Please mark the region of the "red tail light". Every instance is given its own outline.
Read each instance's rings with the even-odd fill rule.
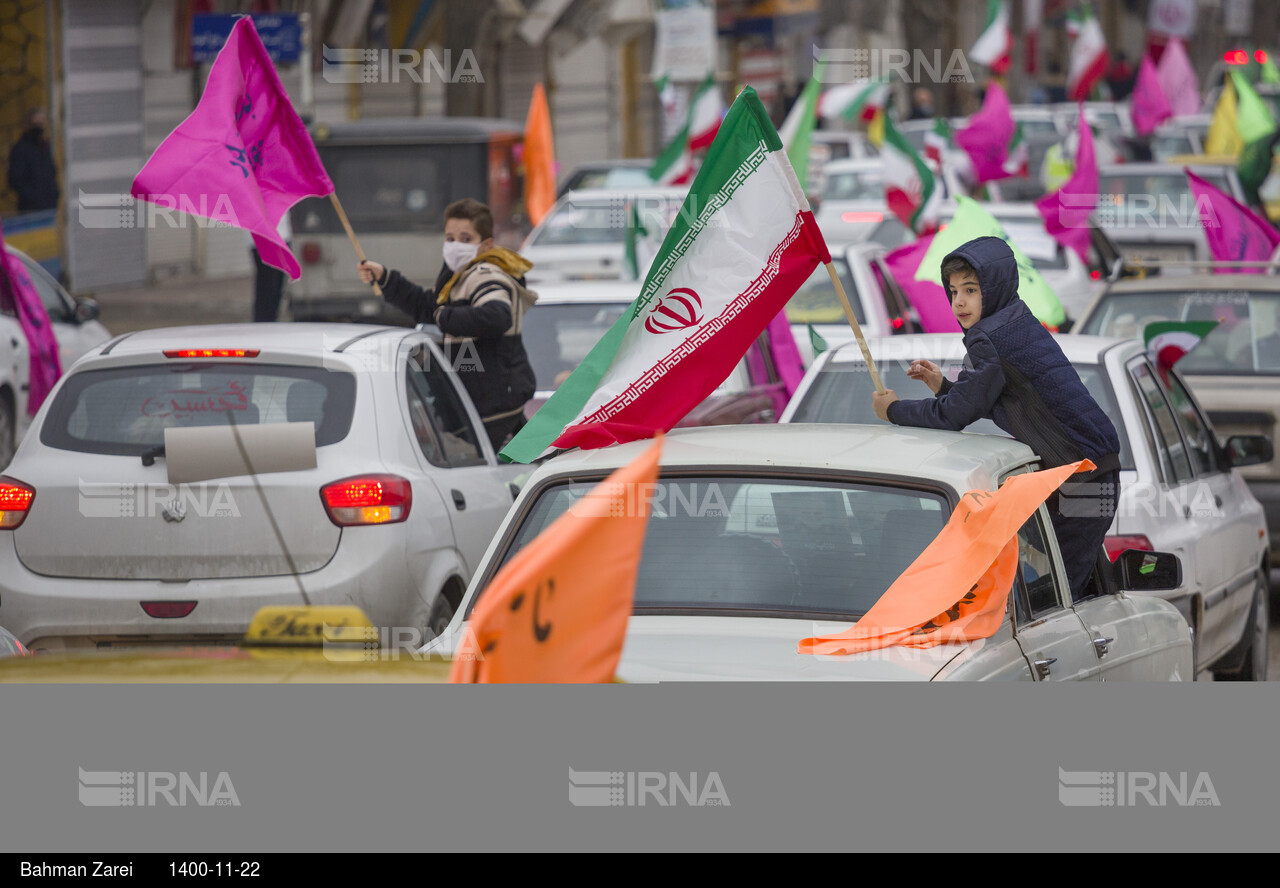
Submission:
[[[395,523],[404,521],[409,514],[412,498],[411,485],[406,479],[392,475],[368,475],[343,479],[324,486],[319,492],[331,521],[339,527]]]
[[[901,317],[895,317],[891,322],[892,327],[896,330],[897,329],[901,329],[904,325],[904,319]]]
[[[311,265],[319,263],[322,255],[319,243],[314,241],[307,241],[302,245],[301,256],[304,263]]]
[[[19,526],[25,519],[35,495],[34,489],[13,479],[6,476],[0,476],[0,529],[7,529],[11,530]]]
[[[1248,63],[1248,58],[1245,50],[1234,50],[1224,53],[1224,60],[1227,64],[1234,65],[1244,65]]]
[[[1101,279],[1101,271],[1097,270],[1090,271],[1090,279],[1096,281]]]
[[[181,618],[190,614],[197,605],[197,601],[145,601],[140,603],[143,609],[149,616],[160,619]]]
[[[846,223],[880,223],[883,219],[883,213],[872,211],[850,211],[842,213],[841,220]]]
[[[253,358],[259,356],[259,350],[255,349],[181,349],[177,350],[167,350],[163,352],[166,358]]]
[[[1265,64],[1268,57],[1266,51],[1259,49],[1254,51],[1254,59],[1259,64]]]
[[[1155,550],[1149,539],[1144,535],[1116,535],[1106,537],[1104,541],[1105,550],[1109,559],[1114,562],[1121,553],[1128,549],[1134,549],[1148,551]]]

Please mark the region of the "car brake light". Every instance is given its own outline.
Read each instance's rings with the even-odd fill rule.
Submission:
[[[1268,56],[1265,50],[1259,49],[1254,51],[1254,59],[1259,64],[1266,64]]]
[[[846,223],[880,223],[883,219],[883,213],[872,211],[850,211],[842,213],[841,220]]]
[[[321,497],[331,521],[339,527],[395,523],[403,521],[408,517],[412,499],[411,485],[406,479],[392,475],[366,475],[339,480],[321,488]]]
[[[1110,561],[1114,562],[1121,553],[1128,549],[1133,549],[1147,551],[1154,551],[1154,547],[1145,535],[1117,535],[1105,537],[1104,542],[1105,550]]]
[[[301,256],[304,263],[311,265],[316,264],[320,262],[322,253],[319,243],[315,241],[307,241],[302,245]]]
[[[1101,279],[1101,271],[1095,269],[1090,272],[1090,279],[1096,281]]]
[[[19,526],[25,519],[35,495],[35,490],[11,478],[0,476],[0,529],[13,529]]]
[[[259,356],[259,350],[255,349],[181,349],[177,350],[167,350],[163,352],[166,358],[253,358]]]
[[[140,603],[144,611],[151,617],[163,619],[184,617],[191,613],[198,603],[194,601],[145,601]]]
[[[1232,50],[1224,53],[1224,60],[1227,64],[1234,65],[1244,65],[1248,63],[1247,53],[1243,50]]]
[[[904,325],[904,319],[901,317],[895,317],[891,322],[892,327],[895,329],[901,329]]]

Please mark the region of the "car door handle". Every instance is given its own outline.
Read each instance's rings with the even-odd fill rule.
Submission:
[[[466,507],[466,502],[465,497],[462,492],[456,489],[452,489],[451,492],[452,498],[455,506],[458,511],[464,511]]]
[[[1050,674],[1050,668],[1052,664],[1056,663],[1056,658],[1046,658],[1033,661],[1038,675],[1040,679],[1047,678]]]
[[[1116,639],[1100,636],[1093,639],[1093,644],[1099,657],[1103,656],[1108,652],[1109,646]]]

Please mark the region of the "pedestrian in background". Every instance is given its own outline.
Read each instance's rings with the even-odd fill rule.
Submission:
[[[18,212],[29,212],[56,209],[60,192],[49,140],[45,132],[47,125],[47,117],[43,109],[35,108],[26,115],[24,132],[10,152],[7,179],[9,187],[18,195]]]
[[[255,278],[253,316],[253,322],[275,322],[278,317],[286,276],[284,271],[267,264],[263,261],[254,244],[251,233],[246,235],[255,267]],[[291,245],[292,230],[288,211],[282,217],[277,229],[278,233],[287,245]]]

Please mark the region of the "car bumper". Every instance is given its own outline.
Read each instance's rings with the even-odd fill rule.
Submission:
[[[295,576],[196,579],[184,582],[53,577],[33,573],[18,560],[12,534],[0,534],[0,624],[34,651],[176,643],[218,644],[240,640],[257,610],[267,605],[355,605],[362,608],[376,625],[419,626],[430,603],[421,600],[406,563],[403,538],[385,528],[347,528],[332,559],[319,570]],[[186,617],[156,619],[143,610],[142,602],[196,602]]]

